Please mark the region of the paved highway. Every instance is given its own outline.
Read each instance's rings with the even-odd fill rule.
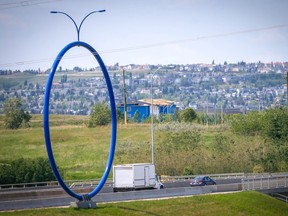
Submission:
[[[232,191],[238,191],[242,190],[242,185],[241,180],[244,176],[235,178],[214,178],[217,184],[213,186],[195,187],[190,187],[189,180],[184,180],[180,178],[174,181],[164,182],[165,189],[161,190],[143,190],[128,192],[121,192],[113,193],[113,191],[111,183],[104,186],[100,192],[92,199],[98,203],[105,202],[111,202],[128,200],[147,199],[178,196],[185,196],[197,194]],[[46,186],[44,187],[9,189],[0,189],[0,211],[22,209],[63,206],[69,206],[70,202],[75,201],[75,199],[70,197],[63,189],[58,186]],[[244,190],[257,190],[261,189],[263,192],[266,188],[269,193],[270,187],[287,190],[288,182],[288,174],[270,174],[268,175],[255,175],[244,178]],[[86,183],[80,187],[78,182],[73,189],[76,192],[82,194],[86,194],[93,190],[97,186]]]
[[[12,190],[0,190],[0,211],[15,209],[22,209],[39,208],[46,207],[65,206],[69,206],[71,202],[77,201],[75,199],[70,197],[62,188],[54,186],[50,188],[27,188]],[[209,193],[218,191],[215,187],[196,187],[190,188],[189,181],[185,181],[169,182],[164,183],[165,189],[161,190],[153,190],[125,192],[121,192],[113,193],[112,186],[103,187],[99,194],[98,194],[92,199],[98,203],[102,202],[115,201],[136,199],[156,197],[180,196],[184,193],[192,194]],[[225,180],[217,180],[216,182],[218,187],[225,185],[241,183],[241,179],[227,179]],[[91,187],[91,184],[90,186],[78,188],[75,188],[74,191],[82,194],[89,193],[95,186]],[[238,186],[235,190],[237,190]]]

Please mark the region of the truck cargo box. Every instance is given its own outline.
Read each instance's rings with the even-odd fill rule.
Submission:
[[[144,163],[139,163],[137,164],[132,164],[114,165],[113,168],[113,190],[115,191],[136,190],[136,189],[163,188],[163,184],[159,181],[155,174],[155,168],[154,164]]]

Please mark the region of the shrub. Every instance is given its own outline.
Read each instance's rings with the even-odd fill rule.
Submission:
[[[21,158],[16,160],[15,160],[10,163],[8,163],[0,165],[0,184],[9,184],[22,183],[37,182],[52,181],[56,180],[53,173],[48,159],[44,158],[28,159]],[[63,172],[62,168],[58,171],[63,174]]]
[[[111,115],[110,110],[107,104],[103,102],[102,103],[96,104],[92,107],[92,112],[91,110],[90,118],[88,123],[88,127],[104,126],[111,122]]]
[[[263,128],[263,113],[257,111],[253,111],[244,115],[242,114],[234,115],[231,121],[231,129],[233,133],[244,135],[253,135],[257,134],[261,132]]]
[[[263,173],[264,171],[263,167],[261,165],[257,165],[253,167],[253,173]]]

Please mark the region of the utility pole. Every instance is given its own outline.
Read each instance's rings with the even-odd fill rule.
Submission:
[[[156,165],[155,164],[154,155],[154,112],[153,95],[153,77],[157,71],[161,69],[163,67],[160,67],[157,69],[152,73],[151,74],[151,109],[150,113],[151,117],[151,142],[152,146],[151,153],[152,151],[151,160],[152,164]]]
[[[223,104],[221,102],[221,124],[225,123],[224,122],[223,113]]]
[[[286,101],[286,105],[288,109],[288,70],[286,73],[286,97],[287,95]]]
[[[206,124],[207,122],[207,128],[209,124],[208,108],[208,104],[207,102],[206,111],[207,120]]]
[[[124,101],[124,124],[127,124],[127,111],[126,96],[126,92],[125,77],[125,71],[123,68],[122,72],[123,78],[123,87]]]
[[[216,113],[216,102],[214,105],[214,125],[218,124],[217,123],[217,119],[215,118],[217,118]]]

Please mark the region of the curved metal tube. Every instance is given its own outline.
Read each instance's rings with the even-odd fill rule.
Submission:
[[[79,200],[80,201],[90,199],[94,196],[101,190],[105,183],[109,175],[113,162],[115,151],[116,143],[117,127],[116,108],[113,90],[109,75],[107,70],[100,56],[93,47],[86,43],[81,41],[77,41],[69,44],[64,47],[60,52],[56,58],[51,69],[46,86],[44,102],[44,114],[43,118],[44,122],[44,133],[46,145],[46,148],[50,163],[55,176],[59,183],[66,192],[71,196]],[[66,52],[76,46],[80,46],[84,47],[90,51],[94,56],[100,66],[104,76],[108,90],[110,101],[112,124],[111,130],[110,151],[107,162],[106,168],[100,181],[96,188],[90,193],[85,195],[81,195],[74,192],[65,184],[60,174],[55,161],[51,144],[50,136],[49,121],[49,104],[51,88],[55,72],[62,58]]]

